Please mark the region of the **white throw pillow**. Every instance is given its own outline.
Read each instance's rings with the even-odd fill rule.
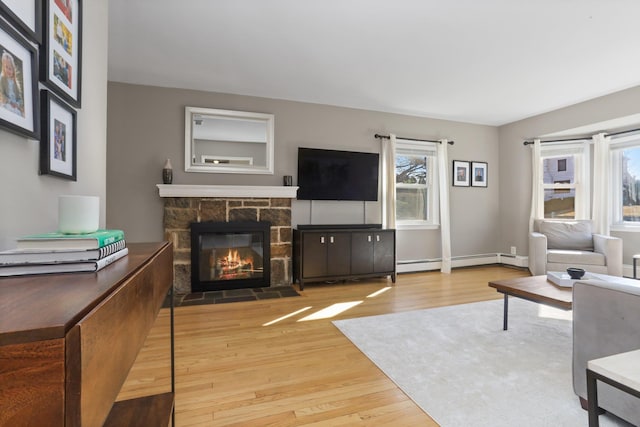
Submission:
[[[540,224],[540,232],[547,237],[547,249],[570,249],[588,251],[593,251],[593,241],[591,223],[587,221],[542,221]]]

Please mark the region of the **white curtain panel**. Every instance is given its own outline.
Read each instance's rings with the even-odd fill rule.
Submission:
[[[449,175],[448,170],[448,158],[447,154],[448,144],[448,140],[444,139],[437,146],[438,170],[439,200],[440,208],[441,250],[442,256],[441,269],[441,273],[451,273],[451,250],[450,227],[449,187],[448,180]]]
[[[382,220],[384,228],[392,229],[396,229],[396,203],[395,168],[396,134],[390,134],[389,140],[382,139],[382,162],[383,174],[382,199],[383,205]]]
[[[592,219],[595,233],[609,235],[610,231],[611,214],[610,209],[612,203],[611,199],[610,184],[611,165],[610,160],[610,138],[603,133],[592,136],[594,144],[593,189],[593,198]]]
[[[540,183],[542,168],[541,145],[539,139],[534,139],[534,143],[532,145],[532,180],[531,203],[531,208],[529,224],[529,232],[533,231],[534,220],[543,217],[543,206],[540,206],[540,203],[543,199],[542,188]]]

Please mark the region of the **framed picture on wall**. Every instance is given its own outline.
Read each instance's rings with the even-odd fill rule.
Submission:
[[[477,187],[487,187],[488,183],[488,164],[485,162],[472,162],[471,172],[472,186]]]
[[[453,160],[453,178],[452,180],[453,186],[459,186],[466,187],[470,186],[470,163],[467,161]]]
[[[73,181],[77,181],[77,139],[76,134],[77,124],[76,111],[62,100],[51,92],[46,90],[42,90],[40,99],[42,116],[41,126],[42,134],[40,141],[40,174],[47,174]]]
[[[44,0],[44,29],[43,44],[40,54],[40,79],[54,92],[68,103],[77,108],[81,108],[81,86],[82,62],[81,58],[82,46],[82,0]]]
[[[1,60],[0,83],[0,127],[19,135],[39,140],[38,122],[37,61],[37,50],[6,22],[0,19],[0,50]]]
[[[0,0],[0,15],[4,18],[23,34],[26,38],[35,43],[40,44],[42,41],[42,0]]]

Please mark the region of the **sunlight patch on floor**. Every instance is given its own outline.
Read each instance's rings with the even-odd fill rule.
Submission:
[[[391,289],[391,287],[385,287],[381,289],[373,293],[372,293],[365,298],[373,298]]]
[[[297,315],[312,308],[313,307],[309,306],[296,311],[266,323],[261,326],[269,326],[286,319]]]
[[[573,317],[572,316],[572,310],[563,310],[548,306],[539,304],[538,317],[562,320],[567,320],[572,321]]]
[[[351,302],[337,303],[316,312],[297,321],[299,322],[304,321],[314,320],[325,319],[333,317],[350,309],[362,303],[364,301],[355,301]]]

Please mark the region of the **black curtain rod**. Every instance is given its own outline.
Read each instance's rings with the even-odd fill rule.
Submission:
[[[412,141],[425,142],[437,143],[441,143],[441,141],[435,140],[417,139],[413,138],[401,137],[396,137],[399,139]],[[388,135],[375,134],[375,138],[382,139],[390,139],[390,136]],[[449,140],[448,143],[449,145],[453,145],[454,141]]]
[[[606,136],[615,136],[624,134],[628,133],[632,133],[640,131],[640,128],[635,128],[637,129],[634,129],[623,131],[612,133],[606,134]]]
[[[552,140],[540,141],[540,143],[561,142],[565,142],[582,141],[590,139],[589,137],[584,137],[582,138],[578,138],[562,139]],[[534,144],[534,141],[526,141],[522,144],[526,145],[530,145]]]
[[[563,139],[554,140],[540,141],[541,143],[556,142],[564,142],[579,141],[591,139],[591,137],[585,137],[581,138]],[[640,131],[640,127],[635,129],[627,130],[618,132],[610,133],[606,133],[605,136],[614,136],[637,132]],[[530,145],[534,143],[534,141],[524,141],[523,145]]]

